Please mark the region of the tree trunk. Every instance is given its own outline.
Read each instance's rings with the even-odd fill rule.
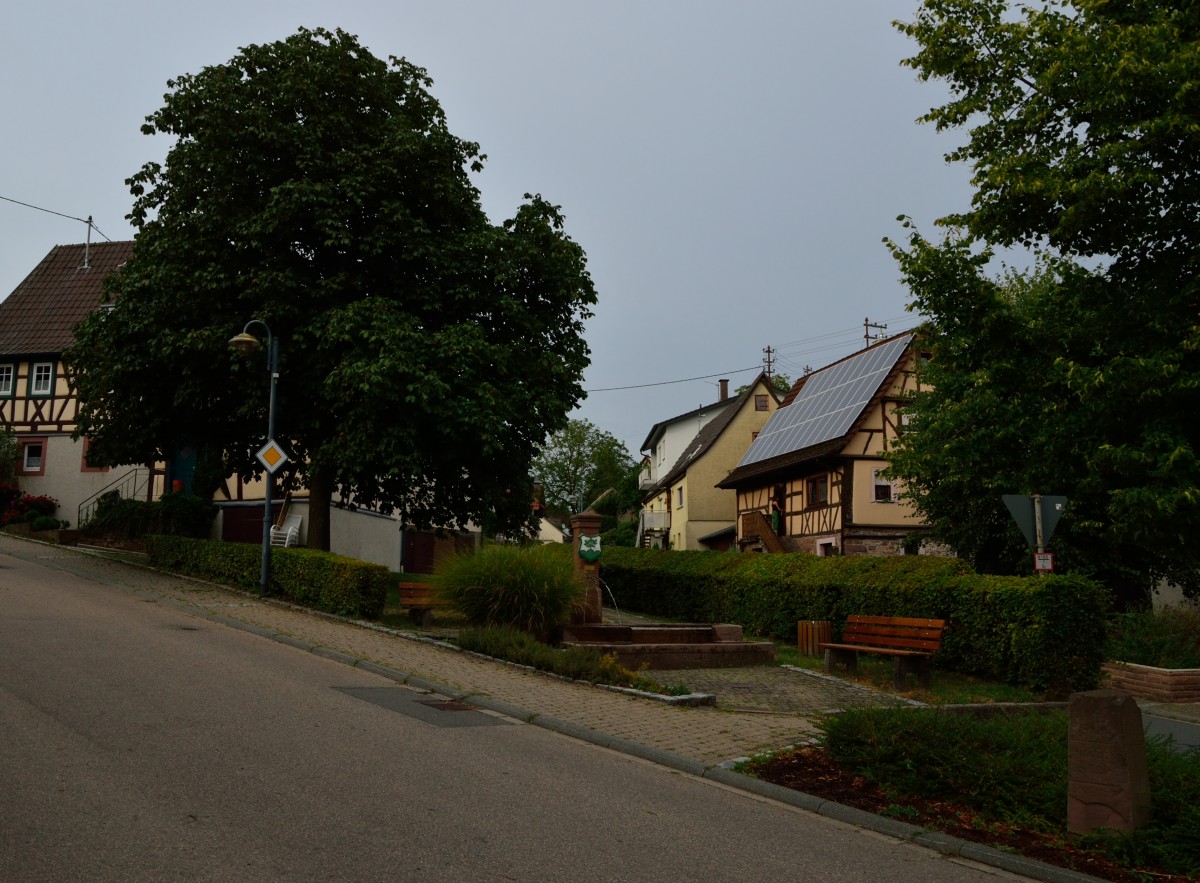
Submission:
[[[325,551],[330,551],[330,516],[333,485],[327,476],[318,471],[313,471],[308,476],[309,502],[309,523],[307,535],[307,544],[309,548]]]

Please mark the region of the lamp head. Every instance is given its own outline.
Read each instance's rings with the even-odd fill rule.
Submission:
[[[261,340],[245,331],[243,331],[228,341],[228,345],[243,356],[252,354],[262,346]]]

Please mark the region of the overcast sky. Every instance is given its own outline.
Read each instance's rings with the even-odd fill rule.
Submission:
[[[746,384],[762,366],[764,347],[775,348],[777,369],[793,376],[861,348],[865,317],[900,332],[916,323],[882,237],[903,235],[896,215],[908,214],[928,233],[936,218],[968,205],[968,169],[943,162],[955,141],[914,120],[945,96],[941,85],[920,83],[899,61],[915,50],[890,24],[912,16],[918,0],[755,0],[692,2],[686,0],[493,2],[254,0],[65,2],[8,4],[0,47],[3,158],[0,180],[0,296],[6,296],[54,245],[84,241],[85,224],[7,201],[14,200],[77,218],[89,217],[109,240],[130,239],[128,176],[166,153],[167,142],[139,134],[142,119],[161,105],[168,78],[227,61],[244,45],[282,39],[302,26],[346,29],[378,56],[400,55],[427,69],[455,135],[479,142],[489,161],[475,180],[494,222],[509,218],[525,192],[538,192],[564,209],[568,232],[586,250],[600,302],[586,332],[593,360],[583,382],[590,395],[577,412],[637,450],[654,423],[716,400],[719,377]]]

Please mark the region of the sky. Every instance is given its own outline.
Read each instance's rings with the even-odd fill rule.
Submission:
[[[754,379],[771,347],[774,369],[794,378],[863,347],[865,319],[900,332],[917,323],[883,237],[902,239],[901,213],[930,235],[936,219],[969,205],[969,169],[943,160],[960,138],[915,121],[947,96],[941,84],[920,82],[900,61],[916,50],[891,24],[914,15],[919,0],[740,0],[736,3],[677,0],[491,0],[341,0],[208,0],[204,4],[171,0],[10,4],[0,42],[0,297],[12,291],[54,245],[85,241],[90,215],[96,241],[130,239],[128,176],[167,153],[169,140],[140,134],[143,119],[161,106],[168,79],[228,61],[245,45],[283,39],[302,27],[346,30],[379,57],[402,56],[427,70],[454,135],[479,143],[489,160],[474,181],[494,223],[510,217],[528,191],[563,207],[567,233],[585,249],[599,301],[585,331],[593,359],[582,380],[588,395],[574,415],[620,438],[634,456],[655,423],[716,401],[721,377],[735,388]]]

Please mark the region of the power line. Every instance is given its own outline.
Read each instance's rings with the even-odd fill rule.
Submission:
[[[586,390],[585,392],[592,393],[636,389],[704,380],[755,370],[761,370],[761,364],[747,368],[720,372],[712,374],[676,380],[626,386],[609,388]]]
[[[113,241],[95,225],[90,216],[86,219],[73,216],[20,201],[15,199],[0,195],[0,200],[5,201],[36,210],[86,224],[93,229],[106,240],[110,242]]]

